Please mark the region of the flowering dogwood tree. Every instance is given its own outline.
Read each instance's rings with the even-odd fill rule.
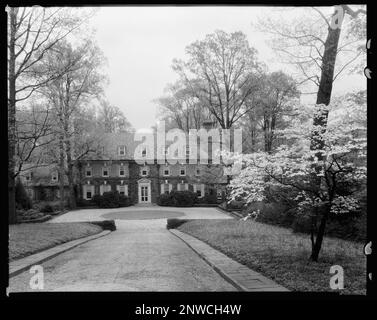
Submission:
[[[358,201],[354,194],[365,184],[366,176],[366,104],[356,104],[354,95],[349,95],[340,99],[335,99],[330,106],[315,106],[316,112],[324,108],[331,110],[326,131],[307,123],[300,123],[300,119],[294,120],[289,128],[278,133],[284,138],[285,143],[270,154],[264,152],[242,155],[233,155],[234,160],[242,161],[243,166],[241,172],[233,178],[229,186],[231,190],[231,200],[242,198],[248,203],[265,200],[266,188],[277,186],[282,186],[296,191],[297,214],[309,215],[311,223],[312,260],[317,262],[323,239],[327,220],[330,214],[344,214],[358,209]],[[320,150],[311,150],[310,145],[314,130],[321,134],[321,138],[324,142],[324,148]],[[322,154],[322,160],[318,160],[318,153]],[[313,175],[316,179],[313,184]]]

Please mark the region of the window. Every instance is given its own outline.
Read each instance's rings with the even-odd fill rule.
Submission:
[[[92,168],[88,167],[85,169],[85,173],[86,177],[91,177],[92,175]]]
[[[142,167],[140,168],[141,172],[140,170],[140,175],[144,177],[147,176],[148,176],[149,172],[149,168],[147,167]]]
[[[118,185],[117,187],[117,191],[118,191],[120,195],[124,195],[128,196],[128,185]]]
[[[92,198],[94,194],[94,185],[83,185],[83,197],[85,200],[89,200],[92,199]]]
[[[193,185],[194,193],[196,193],[198,197],[203,197],[204,195],[204,184],[195,184]]]
[[[124,146],[118,146],[118,155],[120,156],[124,156],[126,153],[126,147]]]
[[[122,166],[120,166],[119,169],[119,175],[120,177],[124,177],[125,175],[125,168]]]
[[[56,172],[52,173],[51,179],[53,182],[57,182],[58,180],[58,174],[59,173]]]
[[[177,190],[179,191],[183,191],[188,190],[188,184],[186,183],[181,183],[177,184]]]
[[[180,167],[180,176],[185,176],[186,174],[186,170],[183,166],[181,169]]]
[[[111,185],[105,184],[104,184],[100,186],[100,195],[103,195],[104,192],[108,192],[111,191]]]
[[[170,191],[171,193],[172,188],[172,184],[168,183],[163,183],[165,184],[161,184],[161,194],[169,194]]]
[[[200,169],[198,168],[196,168],[196,173],[195,171],[196,176],[200,176]]]
[[[169,167],[166,166],[163,170],[163,175],[165,176],[169,176],[170,175],[170,171]]]
[[[105,167],[106,168],[102,168],[102,176],[104,177],[108,177],[109,175],[109,169]]]

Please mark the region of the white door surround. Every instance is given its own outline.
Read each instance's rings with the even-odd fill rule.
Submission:
[[[138,181],[138,202],[141,203],[151,203],[151,181],[147,179],[141,179],[139,180]]]

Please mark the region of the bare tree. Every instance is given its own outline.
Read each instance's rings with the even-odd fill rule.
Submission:
[[[82,22],[85,18],[78,18],[70,9],[62,8],[47,9],[40,7],[23,8],[11,7],[7,7],[8,19],[8,190],[9,212],[9,223],[17,223],[15,207],[15,165],[16,143],[16,104],[29,98],[37,90],[48,83],[52,79],[56,76],[56,70],[52,70],[48,73],[39,74],[32,70],[57,43],[79,27]],[[59,70],[59,72],[64,72],[64,70]]]
[[[202,106],[208,109],[210,113],[214,116],[221,127],[228,130],[235,123],[249,110],[245,108],[245,101],[253,92],[257,85],[257,81],[261,70],[256,58],[256,50],[250,46],[247,40],[246,35],[241,32],[228,33],[221,31],[216,31],[215,33],[207,35],[204,40],[194,42],[185,49],[189,57],[186,62],[179,60],[174,61],[173,69],[180,75],[182,81],[186,87],[191,89],[191,94],[200,101]]]
[[[67,69],[64,75],[53,80],[48,87],[43,88],[43,92],[53,107],[56,115],[56,135],[58,139],[61,177],[60,182],[61,193],[64,189],[63,171],[67,175],[70,196],[69,197],[69,204],[71,208],[76,208],[76,198],[74,189],[75,181],[75,175],[74,168],[78,158],[89,152],[94,151],[89,146],[86,148],[75,148],[80,151],[80,155],[76,154],[74,147],[78,136],[77,121],[80,110],[84,103],[88,103],[93,97],[98,97],[102,91],[102,85],[104,78],[98,71],[99,67],[103,64],[103,56],[99,49],[89,40],[78,46],[74,49],[70,43],[64,41],[58,44],[55,49],[47,55],[41,69]]]
[[[198,98],[193,95],[191,89],[186,87],[184,83],[178,82],[165,88],[166,95],[154,101],[160,106],[161,110],[162,119],[167,121],[172,127],[180,129],[188,133],[190,129],[200,129],[204,121],[215,117],[208,112],[208,109],[204,108]]]
[[[132,131],[133,129],[131,124],[126,117],[120,108],[112,105],[107,102],[108,101],[102,100],[99,109],[98,119],[97,121],[99,126],[103,128],[105,133],[111,133],[123,131]]]

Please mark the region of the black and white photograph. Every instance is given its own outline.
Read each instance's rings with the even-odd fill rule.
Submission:
[[[75,5],[9,5],[2,8],[7,19],[7,72],[8,214],[4,223],[8,228],[8,271],[7,300],[18,295],[94,293],[199,293],[204,296],[209,293],[289,296],[303,294],[368,297],[372,273],[368,260],[373,254],[367,207],[367,94],[374,73],[369,62],[372,41],[367,36],[367,4],[288,5]],[[135,316],[161,318],[174,315],[241,315],[244,305],[223,300],[216,304],[164,305],[139,304],[132,312]]]

